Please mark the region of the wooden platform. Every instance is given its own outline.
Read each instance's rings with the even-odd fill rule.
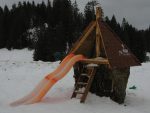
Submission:
[[[109,64],[108,59],[100,57],[96,57],[98,58],[86,59],[83,60],[79,62],[81,62],[89,64]]]

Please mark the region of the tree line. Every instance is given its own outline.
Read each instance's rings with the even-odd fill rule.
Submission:
[[[51,3],[50,0],[47,0],[47,2],[42,2],[35,5],[34,1],[30,2],[18,2],[18,4],[13,4],[11,10],[6,6],[3,8],[0,7],[0,48],[6,48],[10,50],[13,49],[20,49],[25,48],[34,49],[34,54],[33,56],[34,60],[53,61],[59,59],[65,55],[66,51],[78,38],[82,33],[83,29],[88,25],[90,21],[95,19],[95,15],[94,6],[98,3],[95,1],[89,1],[84,8],[84,12],[80,12],[76,1],[72,3],[71,0],[54,0]],[[115,16],[110,19],[104,16],[103,20],[119,35],[121,39],[131,50],[140,60],[142,62],[146,60],[146,52],[150,52],[150,27],[145,30],[138,30],[126,21],[125,17],[121,24],[117,22]]]

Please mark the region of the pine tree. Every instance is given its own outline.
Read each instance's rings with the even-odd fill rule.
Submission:
[[[27,17],[25,9],[24,10],[23,5],[20,1],[18,4],[18,7],[16,9],[15,8],[13,12],[11,12],[11,24],[9,25],[10,27],[9,33],[9,37],[7,41],[7,47],[11,49],[12,48],[20,49],[25,47],[27,46],[26,37],[24,33],[25,33],[28,27],[28,18],[25,17]]]
[[[83,18],[84,20],[83,14],[79,12],[79,10],[76,0],[75,1],[72,5],[73,20],[73,34],[74,38],[73,36],[73,42],[75,42],[79,36],[80,36],[83,29],[83,23],[84,25],[83,20],[84,22]]]
[[[94,7],[97,3],[97,1],[93,0],[95,1],[91,1],[86,4],[84,11],[85,16],[85,20],[83,21],[85,21],[84,26],[86,26],[93,20],[95,20],[95,12]]]
[[[4,19],[3,14],[4,16],[3,11],[3,10],[0,6],[0,48],[4,48],[5,46],[5,40],[3,32],[4,32],[3,25]]]
[[[109,26],[110,24],[110,20],[107,15],[104,20]]]
[[[136,30],[134,37],[134,41],[132,49],[134,54],[136,55],[141,62],[144,62],[146,59],[146,52],[144,44],[144,40],[142,39],[144,39],[140,30],[138,33]]]
[[[48,26],[52,26],[52,19],[53,17],[52,12],[52,8],[50,0],[48,0],[47,7],[47,12],[46,10],[47,16],[47,20]]]
[[[44,61],[55,61],[54,54],[56,50],[55,49],[56,43],[54,41],[53,33],[54,33],[52,28],[50,32],[50,29],[45,28],[44,24],[43,26],[41,26],[39,31],[38,34],[38,40],[35,47],[34,55],[33,57],[35,61],[41,60]]]
[[[128,32],[128,27],[129,25],[125,18],[123,18],[121,28],[122,26],[122,30],[121,39],[130,49],[130,38]]]
[[[53,0],[53,11],[52,9],[53,13],[52,11],[53,15],[53,22],[54,26],[58,24],[59,24],[59,23],[61,20],[61,15],[63,15],[62,12],[63,11],[62,8],[62,3],[63,5],[62,0]]]
[[[145,34],[144,35],[146,43],[146,49],[149,53],[150,51],[150,26],[149,28],[145,30]]]
[[[9,24],[10,26],[10,12],[7,6],[5,5],[4,9],[3,20],[3,25],[2,25],[4,30],[3,33],[4,40],[3,40],[5,44],[6,47],[7,45],[7,41],[9,37],[9,32],[10,28]]]

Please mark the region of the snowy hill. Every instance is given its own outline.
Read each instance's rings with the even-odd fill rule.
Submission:
[[[101,98],[93,94],[89,94],[85,103],[86,104],[80,104],[79,99],[70,99],[73,89],[74,82],[73,77],[73,71],[71,70],[66,77],[57,83],[49,92],[43,100],[39,103],[31,105],[25,105],[14,107],[9,106],[9,102],[10,103],[24,96],[29,93],[42,78],[47,74],[53,71],[59,64],[59,62],[53,62],[55,63],[38,61],[38,62],[33,61],[32,58],[33,51],[28,51],[27,49],[21,50],[17,50],[9,51],[5,49],[1,49],[0,52],[0,113],[110,113],[108,112],[117,113],[150,113],[150,89],[149,91],[150,83],[150,63],[143,63],[141,67],[132,67],[127,90],[127,98],[126,96],[125,104],[121,105],[118,104],[105,97]],[[137,89],[128,89],[133,86]]]

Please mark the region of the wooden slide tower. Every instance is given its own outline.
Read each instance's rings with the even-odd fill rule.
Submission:
[[[131,52],[123,43],[118,37],[107,24],[103,22],[102,17],[102,10],[100,7],[96,7],[96,20],[91,22],[86,28],[83,32],[81,36],[76,42],[73,46],[70,52],[71,53],[78,54],[82,54],[88,58],[80,62],[75,65],[74,70],[78,70],[76,75],[77,77],[74,90],[72,96],[72,98],[76,98],[79,93],[81,97],[80,103],[84,103],[85,101],[89,91],[95,75],[99,66],[102,65],[106,65],[104,66],[111,70],[119,69],[123,69],[132,66],[140,65],[140,63],[138,60]]]

